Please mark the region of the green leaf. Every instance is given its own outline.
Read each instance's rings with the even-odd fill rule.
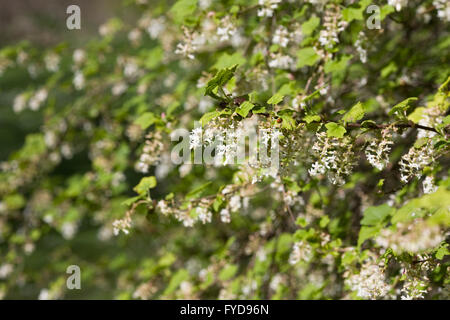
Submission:
[[[215,212],[218,212],[220,208],[223,203],[224,199],[222,196],[218,195],[215,200],[213,204],[213,208]]]
[[[246,60],[242,55],[240,52],[235,52],[235,53],[231,55],[225,52],[219,57],[217,61],[212,67],[214,69],[218,69],[218,70],[232,67],[235,65],[243,65],[246,61]]]
[[[151,112],[145,112],[134,121],[134,124],[138,125],[144,130],[146,129],[154,123],[155,123],[156,119],[155,115]]]
[[[390,74],[397,71],[398,69],[395,62],[392,61],[385,67],[381,70],[381,74],[382,78],[386,78]]]
[[[219,116],[220,116],[221,112],[216,110],[217,111],[206,112],[208,113],[203,114],[203,115],[200,119],[201,125],[204,126],[209,122],[215,118]]]
[[[182,24],[187,17],[192,16],[196,9],[198,0],[179,0],[170,8],[169,12],[176,24]]]
[[[354,20],[363,20],[364,16],[363,15],[363,10],[365,9],[357,8],[353,8],[350,7],[343,9],[342,12],[343,19],[348,22],[350,22]]]
[[[209,187],[212,183],[211,181],[208,182],[196,188],[191,191],[186,195],[186,199],[190,199],[198,197],[203,191]]]
[[[360,229],[357,246],[360,247],[364,242],[365,241],[374,237],[377,236],[382,227],[378,226],[372,227],[364,226]]]
[[[231,264],[229,265],[227,265],[224,269],[223,268],[219,274],[219,278],[221,281],[225,281],[230,279],[235,275],[238,270],[238,269],[237,265]]]
[[[290,130],[296,127],[296,123],[292,115],[287,113],[285,114],[280,115],[280,117],[282,120],[282,128],[284,128]]]
[[[418,107],[414,109],[414,111],[410,114],[409,114],[407,118],[415,123],[419,123],[419,122],[423,117],[425,113],[426,109],[423,107]]]
[[[226,68],[219,70],[213,78],[208,82],[206,87],[205,90],[205,95],[208,95],[216,99],[222,100],[222,98],[221,98],[214,93],[213,90],[219,87],[223,87],[234,75],[234,73],[237,67],[237,65],[235,65],[230,68]]]
[[[137,200],[142,199],[142,196],[135,196],[137,197],[133,197],[129,198],[121,203],[123,204],[121,205],[124,205],[128,207],[129,206],[136,202]]]
[[[11,194],[13,195],[8,195],[3,198],[4,203],[5,203],[7,208],[11,210],[16,210],[22,208],[26,203],[25,198],[20,194]]]
[[[147,51],[143,51],[142,54],[143,57],[145,62],[145,66],[149,69],[152,69],[157,67],[161,64],[160,63],[164,56],[164,51],[161,47],[157,47],[155,48]]]
[[[256,114],[261,113],[265,113],[267,112],[265,107],[263,106],[259,106],[255,108],[252,111],[252,113]]]
[[[187,270],[183,269],[180,269],[182,270],[177,271],[171,278],[169,283],[165,290],[164,289],[163,295],[168,295],[173,293],[179,286],[183,281],[189,278],[189,274]]]
[[[277,104],[283,100],[284,96],[278,93],[277,93],[271,97],[267,102],[268,104],[272,104],[273,105]]]
[[[301,68],[305,66],[311,66],[315,64],[320,58],[320,56],[318,55],[313,47],[306,47],[297,51],[297,56],[298,60],[297,64],[297,68]]]
[[[244,118],[247,117],[248,113],[254,108],[254,104],[248,101],[244,101],[237,109],[236,112]]]
[[[426,137],[422,137],[415,141],[414,146],[414,148],[418,149],[425,145],[426,145],[429,140],[430,139]]]
[[[447,243],[445,243],[437,250],[435,255],[437,259],[442,260],[446,255],[450,255],[450,251],[448,249],[449,244]]]
[[[373,1],[369,0],[362,0],[364,1],[359,1],[358,6],[359,7],[348,7],[342,10],[342,15],[344,20],[348,22],[350,22],[354,20],[363,20],[364,18],[363,14],[366,9],[366,7]]]
[[[316,17],[318,16],[313,15],[310,19],[305,22],[301,25],[301,29],[302,33],[304,36],[308,36],[312,34],[315,29],[319,26],[320,22],[320,18]]]
[[[328,224],[330,221],[329,217],[326,215],[324,216],[320,219],[319,224],[321,228],[325,228]]]
[[[348,122],[355,122],[363,118],[365,113],[364,110],[363,106],[361,102],[359,102],[351,108],[347,113],[345,113],[342,119],[343,121]]]
[[[330,137],[343,138],[344,134],[347,132],[345,128],[341,125],[338,124],[334,122],[329,122],[331,123],[327,123],[325,126],[327,129],[327,136]]]
[[[391,215],[394,210],[393,208],[386,204],[382,204],[384,205],[377,206],[373,206],[369,207],[364,211],[363,218],[361,221],[361,225],[370,226],[374,226],[382,224],[386,219],[387,217]]]
[[[345,55],[340,58],[341,59],[335,60],[330,60],[325,63],[324,67],[324,71],[327,73],[337,73],[342,71],[346,69],[349,61],[352,57],[352,55]]]
[[[410,106],[412,102],[416,101],[419,99],[416,97],[410,97],[395,105],[388,113],[388,115],[398,114],[402,115],[403,113],[407,111],[408,107]]]
[[[139,194],[141,195],[145,195],[148,191],[148,190],[153,188],[156,187],[157,182],[155,177],[153,176],[149,176],[151,177],[146,177],[142,178],[137,186],[135,186],[133,190]]]
[[[321,119],[319,115],[306,115],[306,116],[302,118],[307,124],[311,123],[312,122],[319,122]]]
[[[383,20],[384,20],[386,16],[393,12],[395,12],[395,8],[393,6],[389,5],[383,5],[385,6],[381,7],[380,14],[380,19]]]

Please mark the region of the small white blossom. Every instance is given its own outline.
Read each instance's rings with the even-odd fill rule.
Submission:
[[[424,179],[423,184],[423,192],[426,194],[428,194],[436,192],[438,188],[434,183],[434,179],[432,176],[428,176]]]

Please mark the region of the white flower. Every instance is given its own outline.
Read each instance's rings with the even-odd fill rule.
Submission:
[[[61,232],[64,238],[67,239],[72,239],[75,234],[77,230],[77,225],[73,222],[66,222],[62,224],[61,228]]]
[[[424,293],[428,293],[427,292],[426,288],[428,287],[428,283],[427,282],[422,280],[415,277],[411,278],[407,278],[401,291],[404,294],[401,296],[401,300],[405,300],[424,299]]]
[[[83,73],[80,71],[76,71],[74,76],[73,83],[74,86],[76,90],[80,90],[84,88],[85,84],[85,79]]]
[[[420,178],[422,174],[422,169],[429,164],[434,161],[434,150],[430,141],[425,145],[418,149],[413,146],[409,150],[407,154],[403,155],[399,163],[400,164],[401,180],[403,183],[407,183],[411,178],[415,176],[418,178]]]
[[[38,299],[39,300],[50,300],[51,298],[50,291],[47,289],[42,289],[39,294]]]
[[[234,25],[233,25],[229,16],[225,16],[225,17],[221,19],[219,27],[217,29],[217,34],[219,37],[219,41],[227,41],[231,39],[229,38],[235,35],[237,31]]]
[[[387,128],[382,130],[382,136],[380,140],[370,142],[365,151],[366,158],[370,164],[379,170],[383,170],[389,162],[389,153],[391,150],[391,146],[393,143],[392,139],[392,135],[389,128]]]
[[[52,148],[56,146],[57,140],[57,135],[52,131],[46,131],[44,137],[45,143],[47,147]]]
[[[294,265],[301,261],[303,261],[307,262],[311,259],[312,255],[312,248],[307,242],[301,241],[299,242],[294,243],[293,249],[289,257],[289,264]]]
[[[121,82],[116,83],[112,88],[111,90],[113,95],[116,96],[118,96],[124,93],[128,88],[127,84],[125,82],[121,81]]]
[[[288,30],[284,27],[283,26],[279,26],[276,30],[272,40],[273,43],[276,44],[280,45],[282,47],[286,47],[289,42],[289,34]]]
[[[237,212],[241,207],[241,197],[239,195],[235,195],[231,197],[229,202],[230,210],[233,212]]]
[[[197,210],[198,215],[198,219],[204,224],[206,223],[210,223],[212,218],[212,214],[207,208],[203,207],[198,207]]]
[[[7,263],[0,266],[0,279],[4,279],[8,277],[13,271],[13,265],[9,263]]]
[[[127,217],[123,218],[125,219],[119,219],[114,221],[112,225],[113,225],[113,232],[116,237],[118,235],[120,231],[124,232],[125,234],[129,234],[129,228],[131,228],[131,220]]]
[[[428,194],[436,192],[438,188],[434,183],[434,179],[432,176],[428,176],[424,179],[423,184],[423,192],[426,194]]]
[[[263,8],[259,8],[257,12],[257,15],[260,17],[272,17],[273,15],[274,10],[277,8],[279,3],[281,3],[282,0],[259,0],[258,3]]]
[[[30,99],[29,102],[29,106],[31,110],[35,111],[39,109],[41,105],[47,98],[48,93],[46,89],[42,88],[43,89],[39,89]]]
[[[202,144],[202,128],[200,127],[196,127],[198,128],[194,128],[190,134],[190,148],[193,149],[194,149],[201,146]]]
[[[167,204],[167,202],[163,200],[159,200],[157,204],[157,208],[163,215],[167,215],[172,212],[171,211],[171,210]]]
[[[46,67],[48,71],[54,72],[58,71],[59,68],[60,58],[57,54],[53,53],[50,53],[45,56],[44,61]]]
[[[84,50],[82,49],[76,49],[73,54],[73,59],[75,63],[76,64],[78,65],[84,62],[86,58],[86,54]]]
[[[220,217],[222,222],[225,223],[229,223],[231,222],[231,218],[229,210],[225,208],[220,211]]]
[[[164,17],[159,17],[161,18],[153,19],[151,20],[147,28],[147,31],[151,38],[154,39],[158,38],[166,28],[165,21]]]
[[[316,176],[322,174],[324,174],[326,169],[325,168],[322,164],[317,161],[311,166],[311,167],[308,171],[308,173],[312,176]]]
[[[445,0],[437,0],[433,1],[433,5],[434,5],[437,11],[437,16],[441,19],[447,22],[450,22],[450,5],[449,1]]]
[[[13,109],[16,113],[23,111],[25,109],[27,101],[26,96],[24,93],[17,95],[14,100]]]
[[[395,11],[400,11],[401,9],[407,5],[408,0],[388,0],[388,5],[394,6],[393,7],[397,10]]]
[[[287,55],[282,55],[281,53],[277,53],[279,54],[274,55],[268,64],[270,68],[289,69],[291,69],[294,65],[294,61],[291,57]]]

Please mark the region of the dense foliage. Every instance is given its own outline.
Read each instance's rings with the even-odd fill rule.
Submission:
[[[175,2],[127,1],[124,10],[138,11],[140,17],[133,25],[116,17],[98,28],[100,35],[84,46],[72,49],[69,43],[41,50],[25,42],[0,49],[1,164],[0,181],[0,296],[6,298],[84,298],[153,299],[183,298],[236,299],[449,299],[449,231],[450,224],[449,137],[450,131],[449,2],[438,0],[391,0],[387,1],[315,0],[179,0]],[[279,141],[279,169],[248,158],[236,165],[237,138],[255,126],[268,147]],[[224,131],[231,142],[216,152],[220,161],[208,164],[175,163],[173,153],[183,132],[190,154],[209,145]],[[81,267],[81,290],[66,289],[66,269],[70,264]],[[375,4],[379,9],[368,13],[366,7]],[[379,16],[379,28],[368,28],[375,23]],[[19,132],[30,132],[23,140]],[[21,130],[10,129],[20,122]]]

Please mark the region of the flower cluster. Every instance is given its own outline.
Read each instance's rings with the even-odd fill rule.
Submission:
[[[185,27],[183,27],[184,37],[183,42],[177,44],[176,51],[175,49],[175,54],[178,54],[188,58],[192,60],[195,58],[194,53],[198,50],[199,46],[203,45],[206,41],[203,35],[190,31]]]
[[[384,298],[388,294],[392,287],[386,282],[386,277],[382,268],[377,264],[371,261],[366,261],[368,262],[364,263],[359,274],[355,274],[350,276],[346,281],[347,284],[356,294],[358,296],[365,299],[369,299],[373,300],[379,298]]]
[[[414,146],[410,148],[407,154],[403,155],[399,163],[400,164],[401,180],[403,183],[407,183],[411,178],[415,177],[419,178],[421,177],[423,168],[433,162],[435,158],[434,156],[434,152],[431,141],[428,141],[426,144],[418,148]]]
[[[149,167],[158,163],[160,159],[161,154],[164,149],[164,145],[162,141],[162,134],[159,132],[150,132],[146,137],[145,143],[142,152],[136,165],[136,170],[143,173],[148,173]]]
[[[327,174],[328,177],[331,183],[341,185],[345,183],[345,177],[349,175],[352,171],[354,160],[354,152],[352,148],[352,144],[348,137],[341,139],[328,137],[326,132],[318,132],[316,135],[317,140],[314,144],[312,148],[315,155],[318,159],[312,165],[308,171],[311,176],[317,176]]]
[[[312,248],[311,246],[308,242],[302,241],[294,243],[292,251],[289,257],[289,264],[294,265],[301,261],[306,262],[307,262],[311,259],[312,255]]]
[[[323,24],[325,28],[320,31],[319,41],[322,46],[329,49],[333,48],[335,44],[339,43],[339,39],[338,37],[339,33],[345,29],[347,25],[346,21],[342,20],[342,16],[339,7],[335,5],[331,5],[327,7],[323,20],[324,20]]]
[[[415,219],[414,221],[407,223],[398,223],[395,229],[382,229],[379,236],[375,240],[378,245],[384,248],[390,248],[395,252],[401,253],[403,252],[420,253],[437,247],[441,242],[445,240],[445,237],[442,231],[438,225],[428,223],[422,219]]]
[[[261,8],[258,9],[257,15],[260,17],[272,17],[274,12],[278,7],[279,3],[283,2],[281,1],[283,0],[259,0],[258,3]]]
[[[444,0],[434,0],[433,3],[437,11],[437,14],[439,18],[447,22],[450,22],[450,5],[448,1]]]
[[[393,145],[392,134],[392,128],[386,128],[381,131],[381,138],[376,141],[371,141],[367,147],[366,146],[365,152],[366,158],[370,164],[379,170],[383,170],[389,162],[389,154],[391,150],[391,146]]]

